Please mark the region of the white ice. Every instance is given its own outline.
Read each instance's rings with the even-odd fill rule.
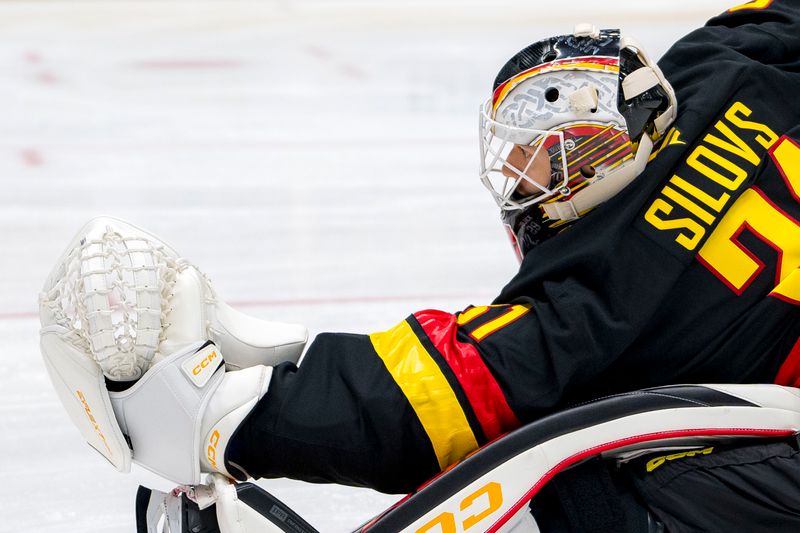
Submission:
[[[0,532],[133,532],[134,478],[119,475],[83,443],[51,390],[38,350],[37,291],[68,240],[91,215],[108,214],[128,219],[164,237],[211,276],[221,294],[239,308],[269,319],[305,322],[314,331],[370,332],[390,327],[412,311],[427,307],[455,310],[489,301],[517,269],[492,200],[477,179],[477,107],[488,96],[496,70],[517,50],[546,35],[569,32],[576,21],[622,27],[659,57],[672,41],[730,5],[729,0],[631,2],[454,0],[402,1],[281,0],[258,2],[2,2],[0,11],[0,347]],[[258,483],[286,501],[323,532],[347,532],[397,499],[366,490],[268,479]]]

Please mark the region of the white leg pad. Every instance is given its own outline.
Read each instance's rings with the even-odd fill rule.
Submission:
[[[266,517],[238,499],[236,488],[228,479],[218,475],[212,475],[207,478],[208,487],[216,507],[216,514],[220,533],[284,533],[284,529],[276,525]]]

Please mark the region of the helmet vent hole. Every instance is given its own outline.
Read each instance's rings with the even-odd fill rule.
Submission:
[[[559,93],[558,89],[554,88],[550,88],[546,90],[545,95],[545,99],[549,102],[555,102],[559,97]]]
[[[595,176],[596,172],[593,166],[589,165],[585,165],[580,168],[580,172],[584,178],[591,178]]]
[[[598,109],[597,108],[597,107],[593,108],[589,111],[592,113],[596,113]]]
[[[542,61],[544,62],[548,62],[552,61],[556,59],[558,55],[556,51],[555,50],[551,50],[547,52],[542,56]]]

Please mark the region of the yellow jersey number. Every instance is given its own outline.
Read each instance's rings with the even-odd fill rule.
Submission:
[[[763,270],[766,264],[739,242],[738,237],[746,229],[776,250],[778,258],[775,286],[770,295],[800,306],[800,222],[782,210],[757,188],[750,188],[741,195],[719,223],[698,254],[698,259],[735,293],[741,295]],[[800,145],[784,135],[772,148],[770,156],[780,172],[793,198],[800,203]]]
[[[472,330],[469,334],[475,341],[479,342],[488,336],[516,321],[530,310],[531,305],[492,305],[488,306],[472,307],[457,315],[457,324],[460,326],[465,326],[494,309],[501,308],[507,309],[501,315]]]

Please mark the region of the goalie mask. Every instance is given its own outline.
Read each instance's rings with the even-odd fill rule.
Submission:
[[[554,37],[530,45],[508,61],[495,79],[493,96],[481,106],[480,119],[481,179],[500,207],[502,218],[520,260],[531,249],[568,226],[595,207],[615,195],[643,171],[654,147],[674,120],[677,106],[674,92],[657,66],[633,40],[621,37],[618,30],[599,30],[589,25],[581,25],[570,35]]]

